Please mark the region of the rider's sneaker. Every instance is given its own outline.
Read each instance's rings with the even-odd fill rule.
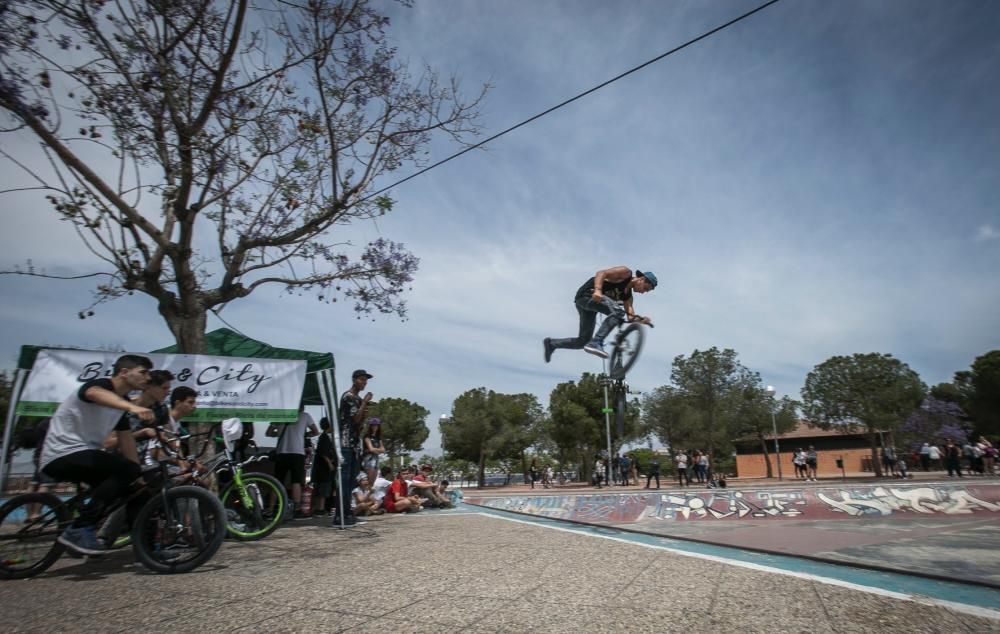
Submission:
[[[609,357],[608,353],[604,351],[602,340],[594,339],[583,347],[584,351],[604,359]]]
[[[544,358],[546,363],[549,363],[554,349],[551,343],[551,339],[546,337],[543,341],[544,349]]]
[[[80,528],[68,527],[60,535],[57,540],[60,543],[74,551],[81,554],[92,555],[101,555],[107,553],[107,546],[102,542],[98,538],[94,527],[84,527]]]

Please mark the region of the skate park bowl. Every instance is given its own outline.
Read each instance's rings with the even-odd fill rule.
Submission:
[[[517,495],[490,494],[468,491],[465,503],[498,511],[778,555],[785,555],[881,571],[909,574],[1000,589],[1000,484],[977,478],[971,482],[955,481],[908,483],[805,483],[759,487],[712,489],[685,488],[654,490],[550,490]]]

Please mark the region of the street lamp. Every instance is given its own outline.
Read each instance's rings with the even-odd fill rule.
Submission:
[[[765,390],[772,400],[770,409],[771,409],[772,424],[774,440],[776,461],[779,480],[783,480],[782,473],[778,435],[776,423],[774,402],[775,390],[773,386],[768,385]]]

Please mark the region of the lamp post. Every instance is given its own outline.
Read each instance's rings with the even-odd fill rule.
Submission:
[[[775,390],[773,386],[768,385],[765,391],[772,399],[770,408],[771,412],[775,451],[775,456],[779,481],[783,480],[778,435],[776,422],[774,402]]]

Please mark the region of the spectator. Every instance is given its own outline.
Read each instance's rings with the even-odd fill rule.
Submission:
[[[883,446],[881,450],[881,460],[885,477],[894,477],[896,474],[896,469],[895,467],[896,463],[895,452],[891,446]]]
[[[654,454],[651,458],[647,470],[647,482],[644,488],[649,489],[651,481],[654,477],[656,480],[656,489],[660,489],[660,465],[658,456]]]
[[[931,455],[931,448],[929,443],[924,442],[919,452],[919,457],[922,470],[926,472],[930,470]]]
[[[948,438],[944,450],[944,459],[948,477],[962,477],[960,462],[961,453],[961,449],[955,444],[951,438]]]
[[[895,467],[899,477],[903,479],[907,479],[911,477],[908,472],[906,460],[902,457],[896,458]]]
[[[995,467],[999,451],[989,441],[984,438],[981,438],[981,443],[983,446],[983,461],[985,474],[991,476],[995,474]]]
[[[933,467],[938,470],[942,470],[941,460],[942,456],[941,449],[936,445],[931,445],[929,451],[930,462]]]
[[[307,517],[301,510],[302,502],[302,492],[305,481],[305,437],[318,436],[319,432],[311,415],[304,411],[304,404],[300,404],[297,422],[282,425],[270,424],[266,432],[267,437],[277,437],[275,468],[275,477],[284,484],[286,476],[290,481],[291,485],[290,489],[294,510],[294,517],[299,518]]]
[[[807,457],[806,453],[801,447],[796,449],[793,455],[793,464],[797,479],[805,479],[807,476],[807,469],[806,465]]]
[[[533,456],[529,469],[529,476],[531,489],[535,489],[535,484],[539,478],[539,472],[537,462],[537,458]]]
[[[679,484],[682,487],[689,485],[691,482],[687,472],[688,462],[688,456],[682,451],[678,451],[675,457],[676,468]]]
[[[449,501],[453,505],[457,504],[463,497],[462,491],[459,489],[449,490],[449,480],[442,480],[438,489],[439,494]]]
[[[449,508],[453,505],[438,493],[438,485],[432,482],[430,478],[433,468],[431,465],[425,464],[420,467],[419,472],[414,472],[413,479],[408,482],[409,486],[409,493],[414,494],[423,499],[423,506],[429,508]]]
[[[709,459],[707,453],[700,453],[698,461],[698,468],[700,477],[699,482],[705,483],[709,481],[709,466],[710,468]]]
[[[33,447],[32,463],[34,468],[30,488],[30,492],[46,493],[56,484],[55,480],[40,469],[39,465],[42,449],[51,419],[46,417],[36,424],[23,436],[19,446],[26,448]],[[41,504],[32,504],[28,506],[29,520],[37,519],[40,515]]]
[[[379,502],[380,506],[384,508],[384,498],[392,482],[389,478],[391,477],[391,466],[387,465],[383,465],[379,470],[379,474],[374,482],[372,486],[372,491],[373,499]]]
[[[630,486],[630,478],[631,461],[627,454],[619,457],[620,481],[622,486]]]
[[[379,502],[375,500],[368,478],[367,473],[361,472],[357,477],[357,487],[352,490],[352,497],[351,502],[352,510],[355,516],[365,516],[384,513],[385,511],[380,507]]]
[[[415,495],[408,495],[407,477],[412,478],[413,475],[410,467],[404,467],[397,475],[387,490],[383,500],[383,506],[388,513],[411,512],[418,512],[421,508],[421,501],[419,497]]]
[[[543,468],[542,474],[542,479],[543,487],[547,489],[552,488],[554,484],[553,479],[554,472],[552,467],[550,464],[546,464]]]
[[[362,398],[361,393],[366,389],[368,380],[374,377],[361,368],[352,372],[352,387],[342,394],[339,409],[342,427],[340,431],[341,435],[340,483],[339,498],[343,502],[337,506],[343,506],[343,517],[334,516],[333,526],[347,526],[355,524],[356,520],[349,507],[349,502],[353,485],[361,468],[360,460],[361,452],[361,426],[367,415],[367,408],[373,396],[369,390]]]
[[[637,457],[634,453],[630,458],[630,477],[637,487],[639,483],[639,473],[638,468],[639,462]]]
[[[599,458],[595,461],[594,467],[594,471],[592,475],[592,484],[598,489],[602,488],[602,480],[604,476],[604,471],[605,471],[603,459]]]
[[[311,481],[313,488],[312,516],[318,516],[327,512],[326,503],[333,496],[334,464],[336,456],[332,435],[332,425],[327,417],[322,417],[320,421],[321,432],[317,440],[314,460],[312,466]]]
[[[376,417],[369,417],[366,422],[366,431],[363,440],[363,452],[361,460],[361,465],[368,475],[370,482],[374,482],[378,471],[378,463],[382,454],[385,452],[382,441],[382,429],[381,420]]]
[[[817,478],[818,455],[814,446],[810,445],[806,454],[807,480],[810,480],[814,482],[818,481]]]

